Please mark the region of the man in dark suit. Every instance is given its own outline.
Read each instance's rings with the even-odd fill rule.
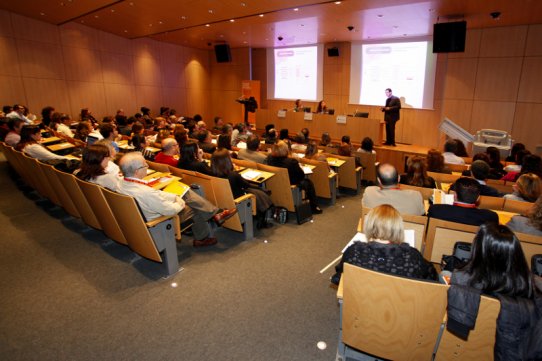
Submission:
[[[387,97],[385,107],[380,108],[384,113],[384,119],[386,126],[386,141],[384,145],[396,146],[395,141],[395,124],[400,118],[400,114],[401,104],[400,99],[392,94],[392,90],[388,87],[385,91]]]
[[[498,214],[490,210],[477,208],[476,203],[480,195],[480,188],[478,182],[474,179],[466,177],[461,177],[454,183],[455,195],[455,201],[453,205],[441,204],[435,204],[431,205],[428,211],[428,216],[434,218],[460,223],[478,226],[487,222],[492,222],[499,223]]]

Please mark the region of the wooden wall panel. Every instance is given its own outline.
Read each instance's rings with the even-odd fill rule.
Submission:
[[[515,101],[517,97],[522,63],[523,59],[519,57],[513,58],[480,58],[477,72],[475,94],[474,99],[479,100],[510,101]]]
[[[184,69],[184,63],[168,59],[162,58],[160,64],[162,82],[163,86],[172,87],[179,87],[186,88],[186,81]]]
[[[474,95],[477,67],[477,58],[457,58],[455,59],[449,59],[447,64],[444,91],[444,98],[449,99],[472,99]]]
[[[542,145],[542,137],[538,126],[540,117],[542,113],[542,104],[526,103],[518,103],[516,109],[512,131],[512,135],[515,142],[521,142],[525,144],[527,148],[534,153],[536,146]]]
[[[252,79],[260,81],[260,89],[261,95],[260,108],[266,109],[269,107],[267,99],[268,98],[267,89],[267,80],[266,57],[266,49],[252,49],[251,53],[252,59]]]
[[[27,104],[33,113],[38,115],[45,106],[53,106],[58,112],[62,112],[70,114],[73,116],[78,114],[78,112],[73,113],[70,104],[68,93],[68,87],[66,81],[62,80],[27,78],[23,78],[24,87],[27,97]]]
[[[22,76],[29,77],[52,79],[64,79],[63,58],[61,48],[60,46],[48,43],[30,41],[19,39],[17,39],[17,52],[22,55],[20,62]]]
[[[104,91],[106,106],[106,110],[105,114],[114,115],[118,109],[123,109],[128,116],[134,114],[140,110],[140,105],[136,102],[135,87],[131,84],[116,84],[104,83]]]
[[[184,60],[184,56],[185,48],[183,47],[168,43],[159,43],[160,55],[161,60],[167,60],[171,62],[175,62],[182,63]]]
[[[11,37],[13,36],[12,26],[11,21],[11,13],[8,12],[0,9],[0,36]]]
[[[210,75],[205,67],[205,64],[203,64],[197,60],[194,59],[185,66],[186,84],[187,89],[194,90],[200,92],[205,89],[209,89],[210,85]]]
[[[60,44],[60,38],[57,27],[51,24],[31,19],[11,12],[12,26],[16,33],[16,37],[20,39],[29,40],[36,42],[55,44]]]
[[[503,130],[508,132],[512,132],[512,127],[515,109],[515,102],[502,102],[480,101],[474,101],[473,106],[470,131],[473,135],[477,130],[484,129],[492,129]]]
[[[2,105],[13,105],[17,103],[22,103],[29,106],[27,103],[27,99],[22,78],[18,76],[0,75],[0,82],[3,86],[0,86],[0,99]],[[33,113],[37,111],[34,109],[30,108]]]
[[[451,120],[466,130],[470,132],[471,130],[471,120],[473,104],[473,100],[459,100],[448,99],[443,103],[442,116],[442,120],[445,117]]]
[[[65,62],[64,66],[65,72],[66,80],[96,82],[103,82],[102,68],[101,64],[100,53],[96,51],[83,48],[77,48],[64,46],[62,49]]]
[[[121,54],[133,56],[133,43],[131,40],[127,39],[108,33],[98,31],[98,35],[100,50],[104,52],[116,53]]]
[[[95,50],[99,50],[101,46],[100,46],[98,34],[99,31],[95,29],[76,23],[71,22],[66,24],[59,27],[61,42],[62,45],[72,47],[90,49]]]
[[[147,38],[141,38],[139,39],[132,40],[132,52],[133,56],[137,58],[141,57],[148,58],[152,58],[158,61],[160,57],[160,47],[158,42]]]
[[[102,66],[103,79],[104,83],[132,85],[135,83],[134,78],[134,73],[133,60],[132,56],[118,53],[102,52],[100,54],[100,59]]]
[[[178,115],[183,115],[186,109],[186,103],[187,105],[186,96],[187,92],[185,88],[173,87],[163,87],[163,104],[165,104],[172,109],[176,110]]]
[[[138,109],[143,106],[145,106],[151,109],[151,114],[156,117],[159,113],[159,107],[166,105],[163,103],[162,88],[157,86],[139,85],[135,85],[136,99]]]
[[[106,104],[104,86],[103,82],[66,81],[67,85],[70,90],[68,95],[70,100],[71,110],[72,117],[76,118],[82,108],[88,108],[99,121],[103,116],[108,114]]]
[[[525,56],[542,56],[542,41],[541,43],[542,35],[542,24],[537,25],[530,25],[528,31],[527,39],[526,41]]]
[[[480,47],[480,57],[499,57],[522,56],[523,57],[528,26],[511,26],[507,27],[502,27],[483,29]]]
[[[160,63],[159,58],[147,57],[139,56],[133,58],[134,64],[134,77],[136,85],[140,85],[161,86],[162,80],[160,69]]]
[[[517,100],[520,102],[529,102],[542,103],[542,57],[525,57],[522,70],[521,79]]]
[[[20,68],[18,60],[18,54],[15,39],[8,37],[0,37],[0,75],[17,76],[21,76]]]

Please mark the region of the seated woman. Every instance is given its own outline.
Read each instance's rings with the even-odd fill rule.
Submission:
[[[68,157],[58,155],[48,150],[47,148],[40,144],[42,138],[41,131],[38,125],[24,125],[21,129],[21,137],[20,141],[17,145],[16,149],[24,153],[33,158],[35,158],[41,161],[60,160],[66,160],[70,158]]]
[[[148,146],[149,146],[145,137],[144,134],[145,129],[142,123],[138,122],[136,122],[132,127],[132,136],[129,142],[129,144],[133,146],[135,151],[142,151]]]
[[[520,176],[513,186],[513,193],[509,194],[505,194],[503,198],[511,200],[521,201],[526,202],[535,202],[539,197],[542,193],[542,183],[541,179],[536,175],[531,173],[527,173]]]
[[[253,186],[249,183],[238,173],[234,169],[232,161],[229,152],[223,148],[214,152],[211,158],[211,167],[213,175],[222,178],[228,179],[234,198],[240,197],[247,193],[254,194],[256,198],[257,216],[257,228],[266,228],[273,225],[266,222],[266,213],[270,212],[273,203],[269,195],[256,186]]]
[[[490,172],[488,179],[500,179],[507,174],[505,170],[504,172],[504,167],[500,159],[500,152],[498,148],[491,146],[492,147],[487,147],[486,152],[489,158]]]
[[[319,144],[321,146],[333,147],[337,147],[337,145],[333,144],[331,140],[330,134],[328,132],[324,132],[323,134],[322,132],[321,140]]]
[[[305,191],[306,195],[309,200],[313,214],[319,214],[323,212],[321,208],[319,207],[314,185],[311,180],[305,178],[305,175],[297,160],[293,158],[288,157],[289,153],[288,145],[283,141],[279,141],[273,145],[271,153],[267,159],[267,164],[271,166],[280,167],[288,169],[290,184],[299,186]]]
[[[356,241],[346,249],[340,262],[336,267],[336,273],[330,281],[335,284],[339,283],[344,263],[348,263],[376,271],[416,279],[438,280],[438,276],[434,267],[430,262],[426,261],[418,250],[404,243],[404,229],[402,217],[398,211],[390,205],[384,204],[374,208],[365,216],[363,229],[368,242]]]
[[[195,171],[204,174],[209,175],[213,175],[212,171],[210,167],[203,159],[203,151],[199,148],[197,143],[190,140],[182,145],[179,162],[178,163],[178,168]]]
[[[444,157],[440,151],[433,149],[429,149],[427,156],[427,171],[430,172],[442,173],[451,174],[451,170],[446,167],[444,161]]]
[[[73,137],[84,142],[87,142],[87,138],[89,134],[93,131],[92,125],[90,122],[86,121],[82,121],[77,124],[76,129],[76,130]]]
[[[111,159],[110,149],[105,144],[95,144],[89,146],[83,150],[82,157],[82,162],[80,168],[73,173],[80,179],[100,185],[113,191],[118,191],[118,183],[120,179],[118,172],[116,174],[107,172],[107,168]]]
[[[326,104],[324,100],[321,100],[318,104],[317,108],[316,113],[324,114],[327,113],[327,108]]]
[[[373,140],[369,137],[365,137],[362,141],[360,146],[361,147],[357,149],[357,152],[368,153],[376,154],[376,151],[373,149],[374,145]]]
[[[536,348],[538,352],[542,352],[539,333],[534,340],[527,340],[535,329],[534,325],[542,310],[542,302],[533,302],[536,297],[540,300],[540,294],[537,290],[533,276],[529,268],[519,240],[508,227],[496,224],[487,223],[481,225],[473,241],[471,259],[463,269],[454,271],[451,278],[451,286],[448,292],[448,329],[461,336],[468,336],[468,329],[473,329],[478,309],[478,292],[499,298],[501,307],[497,321],[497,329],[495,340],[494,353],[502,360],[513,360],[518,359],[517,355],[529,355]],[[520,359],[539,359],[526,356]]]
[[[232,136],[228,134],[222,134],[218,136],[216,149],[227,149],[230,153],[231,157],[236,159],[238,158],[237,154],[233,149],[231,142],[231,140]]]
[[[427,188],[436,188],[436,184],[434,179],[427,175],[427,170],[426,164],[424,159],[418,156],[415,156],[408,159],[407,166],[407,173],[401,175],[400,179],[400,183],[403,184]]]
[[[327,160],[326,156],[322,153],[318,153],[318,148],[315,142],[311,141],[307,144],[305,152],[305,159],[310,159],[320,161],[327,162]]]
[[[532,208],[526,216],[520,215],[516,215],[512,217],[510,221],[506,225],[511,229],[516,232],[531,234],[537,236],[542,236],[542,194],[534,204]]]

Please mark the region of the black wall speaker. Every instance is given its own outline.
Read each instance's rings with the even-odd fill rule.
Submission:
[[[231,56],[230,46],[227,44],[218,44],[214,46],[215,54],[217,63],[222,63],[231,62],[232,59]]]
[[[328,57],[338,57],[339,55],[339,49],[336,47],[332,47],[334,48],[329,48],[327,49],[328,55]]]
[[[467,24],[465,20],[460,22],[438,23],[434,24],[433,39],[433,53],[461,52],[465,52],[465,44]]]

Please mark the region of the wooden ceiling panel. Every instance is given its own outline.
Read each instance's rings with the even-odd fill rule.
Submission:
[[[0,0],[0,8],[57,25],[72,21],[129,39],[148,37],[158,40],[207,50],[210,45],[226,42],[233,48],[250,46],[256,48],[323,43],[410,37],[432,35],[433,23],[461,20],[466,20],[470,30],[513,25],[542,24],[542,0],[431,0],[423,1],[401,0],[344,0],[339,3],[329,0],[103,0]],[[489,14],[497,11],[501,13],[498,19],[493,19]],[[347,26],[354,26],[350,32]]]

